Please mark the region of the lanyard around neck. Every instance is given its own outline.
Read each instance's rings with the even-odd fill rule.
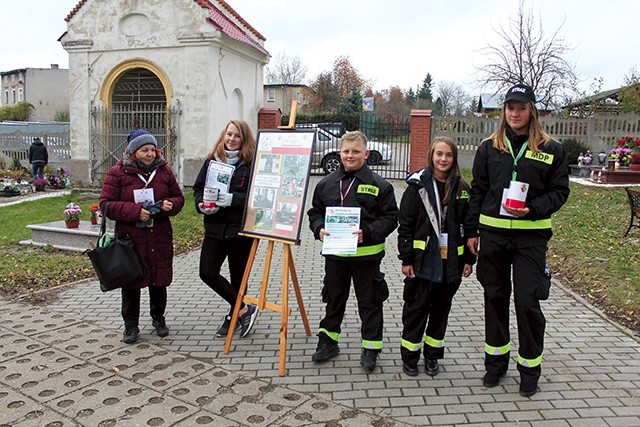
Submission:
[[[343,206],[345,200],[354,182],[355,178],[356,177],[352,177],[350,182],[345,192],[343,194],[343,182],[344,181],[340,180],[339,185],[340,196],[341,202],[341,206]]]
[[[523,144],[517,156],[514,156],[513,148],[512,147],[510,142],[508,138],[505,138],[505,140],[509,150],[509,152],[514,160],[514,168],[512,174],[512,181],[516,181],[517,175],[517,169],[516,171],[517,165],[519,160],[527,149],[527,142],[523,143]]]
[[[145,184],[144,188],[147,188],[155,176],[157,169],[155,169],[151,174],[148,180],[144,178],[142,174],[137,174],[138,176]]]
[[[441,233],[445,231],[445,221],[447,213],[448,206],[442,204],[437,185],[435,177],[433,179],[433,185],[435,194],[436,204],[438,211],[439,215],[438,222],[438,226]]]

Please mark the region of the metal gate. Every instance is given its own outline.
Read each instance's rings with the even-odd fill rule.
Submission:
[[[180,176],[177,169],[179,163],[177,158],[178,128],[179,107],[175,106],[168,110],[165,105],[135,105],[117,106],[112,108],[92,107],[90,161],[91,168],[90,180],[94,183],[103,181],[110,167],[116,164],[121,157],[127,145],[126,139],[129,132],[135,129],[144,128],[151,132],[156,138],[165,158],[172,167],[176,176]]]
[[[371,169],[386,179],[405,179],[409,171],[410,149],[410,118],[393,114],[378,115],[363,113],[360,120],[360,131],[366,135],[369,141],[370,158],[368,163]]]

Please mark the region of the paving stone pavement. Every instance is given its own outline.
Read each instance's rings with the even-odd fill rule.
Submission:
[[[384,348],[374,373],[366,374],[359,365],[360,349],[359,321],[353,293],[345,317],[339,357],[322,365],[310,361],[316,346],[315,332],[324,309],[320,299],[324,263],[305,221],[300,246],[291,246],[312,335],[306,336],[293,290],[290,285],[286,375],[278,376],[280,315],[269,310],[260,313],[252,335],[234,339],[229,354],[223,354],[224,340],[213,336],[228,308],[198,277],[199,250],[175,258],[175,281],[169,289],[169,305],[166,315],[171,334],[165,338],[156,337],[147,314],[141,317],[141,339],[131,347],[121,342],[120,296],[118,292],[101,293],[95,280],[80,281],[62,293],[57,301],[45,309],[4,301],[0,313],[0,425],[101,426],[132,425],[167,426],[210,425],[352,426],[453,425],[490,426],[640,426],[640,340],[626,329],[608,320],[597,310],[554,280],[550,299],[542,303],[548,321],[540,391],[530,399],[519,396],[515,357],[502,385],[491,389],[483,388],[483,301],[481,288],[475,276],[465,279],[454,301],[446,339],[446,353],[437,377],[403,375],[400,354],[402,283],[394,233],[389,239],[383,266],[391,293],[386,303]],[[266,300],[281,303],[282,244],[276,244]],[[249,284],[249,295],[258,296],[267,243],[261,242]],[[398,198],[405,187],[402,182],[393,181]],[[512,339],[517,349],[515,318],[512,312]],[[148,312],[148,299],[143,291],[142,313]]]

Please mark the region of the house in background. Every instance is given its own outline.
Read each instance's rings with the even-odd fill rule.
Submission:
[[[308,86],[301,84],[265,84],[263,88],[264,94],[264,108],[279,108],[283,115],[289,115],[291,111],[291,104],[293,100],[297,100],[298,104],[298,113],[303,114],[307,113],[311,90]]]
[[[132,128],[146,128],[157,137],[160,146],[182,185],[192,185],[205,158],[229,119],[241,119],[247,121],[252,129],[257,129],[258,113],[263,103],[263,69],[270,57],[264,46],[265,38],[238,14],[225,0],[148,0],[141,2],[114,0],[81,0],[66,18],[67,31],[58,39],[69,55],[69,77],[72,166],[72,173],[78,180],[100,183],[108,170],[121,156],[126,146],[126,135]]]
[[[500,94],[482,93],[479,98],[478,102],[477,113],[488,114],[497,111],[499,112],[501,110],[503,103],[504,95]]]
[[[570,114],[575,115],[587,116],[596,113],[618,114],[620,105],[619,93],[624,87],[605,91],[596,94],[570,103],[562,107],[562,109],[568,111]]]
[[[1,87],[0,106],[12,105],[22,101],[26,101],[34,106],[31,118],[32,121],[52,121],[57,112],[67,112],[69,108],[69,70],[59,68],[57,64],[52,64],[50,68],[24,68],[0,72],[0,83]]]

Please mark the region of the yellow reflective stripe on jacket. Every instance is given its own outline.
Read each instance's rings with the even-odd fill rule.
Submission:
[[[413,352],[414,351],[418,351],[422,348],[422,343],[413,343],[403,339],[401,341],[401,346],[406,349]]]
[[[344,257],[361,257],[365,256],[372,255],[382,252],[385,248],[385,243],[380,243],[380,244],[369,246],[358,247],[356,254],[337,254],[337,256]]]
[[[441,348],[445,347],[445,343],[444,339],[440,340],[435,339],[426,335],[425,334],[424,343],[427,345],[434,348]]]
[[[327,330],[324,328],[319,328],[318,330],[318,334],[323,333],[333,340],[334,341],[338,342],[340,338],[340,333],[335,332],[331,332]]]
[[[500,347],[495,347],[491,346],[486,343],[485,344],[485,353],[489,354],[490,355],[502,355],[507,354],[510,350],[510,342],[505,345]]]
[[[381,350],[382,348],[383,342],[381,341],[371,341],[362,339],[362,347],[366,349]]]
[[[521,229],[525,230],[527,229],[531,230],[538,229],[551,229],[551,219],[531,220],[508,219],[496,218],[481,214],[479,220],[480,224],[503,229]]]
[[[457,249],[458,256],[462,256],[464,252],[464,245],[460,246],[458,246]]]
[[[542,354],[538,357],[534,359],[526,359],[522,357],[518,354],[517,359],[517,363],[525,367],[529,367],[532,368],[540,365],[542,361]]]

